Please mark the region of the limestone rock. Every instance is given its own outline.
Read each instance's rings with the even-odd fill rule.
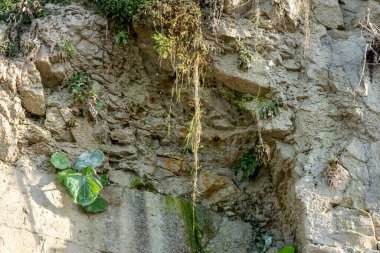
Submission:
[[[55,87],[60,85],[63,81],[65,77],[65,70],[64,65],[60,63],[52,64],[49,58],[48,48],[44,46],[40,48],[38,55],[35,60],[34,62],[41,76],[43,86],[49,88]]]
[[[53,107],[48,110],[46,114],[46,117],[44,125],[47,130],[51,132],[54,137],[58,140],[66,141],[70,142],[74,141],[72,134],[68,131],[66,127],[66,123],[60,112],[59,108],[55,107]]]
[[[41,78],[39,73],[34,64],[28,62],[24,67],[21,76],[21,80],[18,84],[18,90],[20,94],[23,107],[29,112],[33,114],[38,116],[42,116],[46,114],[44,89],[41,83]]]
[[[262,131],[263,135],[268,135],[281,139],[288,135],[292,133],[294,126],[292,120],[292,111],[280,109],[278,113],[276,113],[276,115],[265,120],[263,124]]]
[[[325,26],[330,29],[342,29],[344,26],[343,17],[342,12],[339,5],[338,0],[314,0],[314,8],[313,12],[315,16],[315,18]]]
[[[134,134],[132,130],[127,128],[125,129],[117,129],[110,132],[111,138],[114,141],[121,144],[132,144],[134,143],[136,139]]]
[[[183,173],[185,169],[186,164],[186,160],[182,157],[174,154],[159,154],[157,158],[157,166],[167,170],[176,174]]]
[[[245,93],[249,93],[253,95],[259,94],[264,95],[269,91],[270,81],[266,68],[265,61],[260,61],[254,64],[254,67],[246,72],[238,69],[238,63],[236,55],[226,55],[224,56],[218,56],[213,60],[215,60],[214,65],[213,75],[218,82],[222,83],[228,87],[234,90]]]
[[[224,3],[224,12],[227,14],[231,14],[234,12],[240,11],[246,6],[244,5],[248,5],[249,1],[247,0],[225,0]]]
[[[249,252],[249,245],[245,242],[252,241],[252,227],[247,223],[239,221],[231,221],[224,217],[220,223],[217,233],[209,243],[206,249],[212,252],[223,252],[228,253],[245,252]]]
[[[232,186],[233,184],[232,180],[229,177],[225,176],[218,175],[218,174],[212,171],[208,170],[209,171],[203,171],[200,175],[199,184],[199,188],[202,194],[205,196],[209,197],[214,194],[218,191],[229,186]]]
[[[111,160],[115,161],[126,160],[136,160],[138,157],[138,152],[135,146],[131,145],[110,145],[112,146],[106,148],[106,152],[108,152],[111,158]]]
[[[11,163],[16,161],[18,153],[17,141],[15,131],[15,129],[11,127],[11,126],[7,120],[4,116],[0,114],[0,160],[1,160],[5,162]]]

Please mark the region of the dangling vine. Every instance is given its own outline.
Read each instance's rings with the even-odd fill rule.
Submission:
[[[192,175],[193,185],[192,199],[193,231],[195,237],[196,224],[195,213],[197,193],[197,185],[198,171],[200,167],[199,162],[199,150],[201,139],[202,130],[201,121],[202,116],[200,96],[200,79],[206,62],[207,50],[202,31],[201,10],[198,4],[191,0],[153,0],[145,6],[143,14],[149,21],[153,23],[156,33],[153,37],[156,43],[156,50],[162,60],[169,60],[176,76],[172,92],[172,96],[176,95],[178,101],[181,91],[186,85],[191,84],[193,91],[193,101],[194,113],[186,140],[187,148],[191,148],[193,155],[193,171]]]

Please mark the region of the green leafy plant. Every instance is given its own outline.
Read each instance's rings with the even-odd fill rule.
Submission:
[[[265,143],[261,141],[254,148],[250,150],[240,158],[239,163],[237,166],[233,167],[234,172],[235,170],[235,175],[236,175],[241,172],[242,174],[242,180],[248,180],[253,178],[258,172],[260,168],[268,166],[268,163],[270,159],[270,146]]]
[[[282,98],[280,97],[278,97],[260,106],[258,112],[260,119],[266,119],[270,117],[274,116],[279,106],[282,106]]]
[[[65,41],[63,44],[59,45],[58,46],[58,50],[59,50],[61,54],[61,58],[64,59],[68,58],[70,59],[74,57],[75,55],[75,49],[71,41]]]
[[[237,50],[239,55],[238,58],[238,67],[240,70],[247,71],[252,67],[252,63],[254,56],[252,50],[251,50],[239,39],[240,40],[236,40],[237,46]]]
[[[258,170],[260,166],[257,153],[253,150],[251,150],[240,158],[239,164],[233,168],[234,171],[236,176],[239,172],[242,172],[242,179],[245,180],[252,178],[253,176]]]
[[[102,212],[107,209],[108,205],[107,201],[102,198],[99,194],[102,189],[108,184],[107,176],[103,175],[99,176],[94,168],[97,167],[103,162],[104,158],[103,152],[99,150],[93,150],[84,153],[77,158],[74,168],[72,168],[72,163],[65,153],[61,152],[57,152],[52,155],[50,160],[54,167],[61,171],[57,175],[58,181],[65,186],[69,194],[73,199],[75,203],[83,207],[85,211],[92,213]]]
[[[293,253],[295,252],[295,248],[292,246],[285,246],[279,251],[277,252],[280,253]]]
[[[168,36],[162,33],[157,33],[153,35],[153,38],[155,42],[155,48],[157,52],[162,59],[166,59],[170,58],[170,60],[173,56],[173,53],[172,48],[174,47],[175,43],[175,37],[171,36]]]
[[[94,1],[89,1],[94,9],[98,12],[102,14],[115,21],[122,23],[128,23],[136,19],[138,15],[148,1],[146,0],[106,0],[108,1],[102,0],[92,0]]]
[[[92,90],[94,82],[90,79],[82,72],[76,72],[70,77],[68,81],[70,90],[70,92],[74,94],[76,101],[87,106],[87,111],[89,112],[93,119],[97,119],[98,111],[104,107],[103,101],[99,99],[97,94]]]
[[[125,48],[127,46],[129,38],[127,33],[124,31],[118,31],[115,36],[114,38],[115,42],[116,45],[122,48]]]

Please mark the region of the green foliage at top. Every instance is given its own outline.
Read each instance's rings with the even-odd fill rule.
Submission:
[[[141,10],[142,10],[147,2],[147,0],[93,0],[92,3],[93,8],[98,12],[118,22],[122,23],[126,22],[128,23],[136,19]]]
[[[295,252],[295,248],[292,246],[285,246],[279,251],[277,252],[280,253],[293,253]]]
[[[259,158],[257,153],[253,150],[251,150],[240,158],[239,164],[232,169],[235,171],[235,175],[236,175],[240,172],[242,172],[242,178],[243,180],[247,180],[253,177],[254,175],[258,170],[260,166]]]
[[[71,169],[71,162],[65,154],[61,152],[54,153],[51,157],[51,162],[57,169],[61,170],[57,176],[57,180],[65,186],[70,196],[73,198],[74,202],[80,205],[88,212],[94,213],[107,210],[108,204],[99,194],[102,189],[108,184],[108,180],[106,176],[99,176],[94,168],[100,165],[103,160],[104,156],[102,152],[98,150],[94,150],[82,154],[77,160],[75,169]]]
[[[168,59],[172,65],[175,73],[175,94],[179,96],[183,84],[189,84],[193,82],[194,66],[197,70],[202,70],[206,62],[207,48],[203,38],[201,18],[201,10],[196,1],[188,0],[150,0],[146,5],[141,15],[141,19],[151,26],[151,23],[158,32],[153,37],[156,45],[155,47],[158,54],[161,59]]]

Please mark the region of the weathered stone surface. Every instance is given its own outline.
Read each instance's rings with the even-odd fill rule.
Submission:
[[[231,55],[219,56],[214,59],[214,67],[213,74],[216,80],[222,83],[228,87],[234,90],[245,93],[249,93],[254,95],[258,94],[258,93],[262,95],[268,92],[270,84],[270,79],[267,72],[266,67],[266,61],[257,61],[251,69],[246,72],[238,69],[237,55]]]
[[[249,244],[245,244],[252,239],[252,227],[248,223],[244,223],[239,221],[231,221],[226,218],[224,218],[219,225],[217,234],[213,238],[209,243],[206,249],[212,252],[223,252],[230,253],[245,252],[249,251]]]
[[[18,84],[18,90],[20,94],[23,107],[29,112],[35,115],[39,116],[43,116],[46,112],[44,91],[41,83],[41,79],[40,75],[38,71],[33,63],[28,63],[24,65],[24,67],[21,76],[21,80]]]
[[[74,141],[74,139],[71,133],[66,127],[66,123],[60,112],[59,108],[55,107],[53,107],[48,110],[46,114],[46,118],[44,124],[45,128],[52,133],[52,134],[57,140],[70,141],[68,142]]]
[[[338,0],[315,0],[313,1],[314,5],[314,8],[313,13],[315,14],[315,18],[325,26],[330,29],[341,29],[344,27],[343,18],[342,12],[339,5]]]
[[[50,50],[46,47],[45,46],[41,47],[35,60],[34,61],[36,67],[40,73],[42,81],[42,85],[45,87],[49,88],[59,86],[63,81],[65,77],[65,72],[66,72],[64,67],[63,64],[59,63],[57,64],[53,64],[50,62],[48,50]]]
[[[7,119],[2,115],[0,113],[0,160],[10,163],[15,162],[17,158],[18,152],[17,142],[15,130],[9,123]]]
[[[174,154],[160,154],[157,158],[157,166],[167,170],[176,174],[183,173],[185,169],[186,164],[186,160],[182,157],[178,155]]]
[[[111,138],[112,140],[121,144],[131,144],[135,143],[135,139],[136,140],[134,132],[130,129],[126,129],[128,128],[124,129],[117,129],[110,132]]]

